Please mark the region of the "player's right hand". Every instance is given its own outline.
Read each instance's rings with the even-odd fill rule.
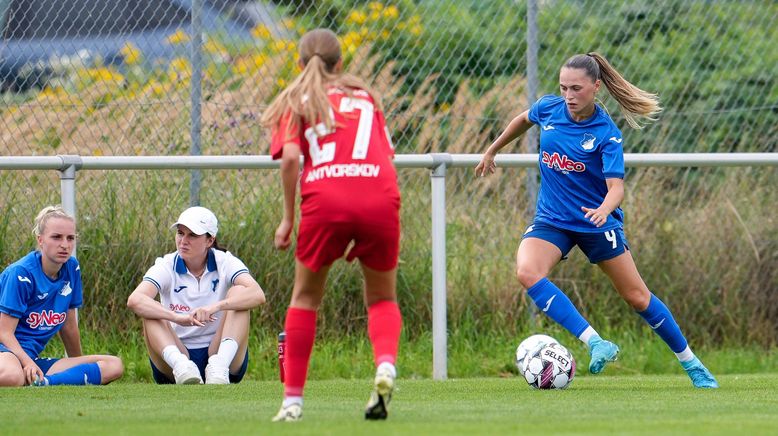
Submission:
[[[40,368],[31,360],[28,364],[23,367],[23,371],[27,385],[32,385],[36,379],[41,380],[44,378],[44,374]]]
[[[477,177],[483,177],[488,174],[494,174],[496,167],[494,159],[494,155],[489,153],[485,153],[479,163],[475,168],[475,173]]]
[[[292,220],[282,219],[275,233],[274,241],[274,245],[277,249],[286,250],[291,244],[291,235],[293,224]]]

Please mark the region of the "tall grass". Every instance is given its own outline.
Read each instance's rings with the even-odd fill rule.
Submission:
[[[773,346],[778,333],[778,222],[776,215],[778,173],[774,168],[688,169],[649,168],[628,171],[625,209],[631,250],[648,286],[668,303],[693,345],[755,344]],[[86,296],[81,324],[87,331],[113,339],[115,332],[136,332],[140,326],[125,306],[126,298],[158,256],[174,250],[173,234],[167,227],[188,204],[188,179],[185,171],[78,172],[79,246]],[[529,301],[513,276],[514,253],[527,222],[523,170],[501,169],[492,177],[475,180],[469,170],[451,169],[447,182],[448,325],[452,331],[461,331],[464,336],[517,337],[534,321]],[[523,77],[510,78],[483,95],[472,91],[465,80],[449,108],[434,105],[434,76],[411,96],[400,96],[403,78],[391,75],[392,64],[377,65],[374,58],[363,58],[356,73],[374,78],[375,87],[387,98],[387,114],[400,152],[480,153],[511,117],[527,105],[521,98]],[[215,211],[220,220],[220,241],[245,262],[266,292],[269,301],[254,316],[257,333],[280,330],[293,282],[293,253],[272,250],[272,235],[280,217],[281,197],[276,172],[238,169],[234,171],[204,171],[202,203]],[[2,113],[6,125],[30,123],[31,128],[3,132],[2,146],[19,143],[40,154],[94,152],[95,135],[110,135],[106,141],[131,142],[139,154],[179,153],[187,131],[187,114],[155,109],[169,103],[150,96],[140,103],[117,100],[84,113],[80,105],[50,107],[31,105]],[[398,284],[407,340],[416,341],[429,335],[431,300],[429,178],[424,170],[400,170],[403,234]],[[267,77],[259,73],[235,86],[213,89],[220,103],[206,102],[204,148],[209,153],[267,153],[269,143],[255,122],[256,112],[246,109],[268,100],[271,87],[257,85]],[[5,266],[34,247],[29,230],[35,211],[59,197],[55,173],[0,172],[0,260]],[[604,276],[576,251],[551,276],[570,296],[597,329],[604,331],[639,331],[642,322],[620,299]],[[358,267],[339,262],[330,275],[328,294],[320,314],[319,331],[323,337],[338,338],[363,334],[365,318]],[[54,151],[34,141],[35,132],[55,126],[61,132],[83,132],[63,136]]]

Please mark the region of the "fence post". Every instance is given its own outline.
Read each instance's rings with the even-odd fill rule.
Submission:
[[[433,165],[431,176],[431,212],[432,220],[431,224],[432,262],[432,323],[433,345],[433,380],[447,380],[447,310],[446,269],[446,206],[445,201],[446,175],[447,167],[454,161],[449,153],[432,153]]]
[[[61,185],[61,203],[64,210],[69,214],[75,218],[77,217],[76,200],[76,191],[75,180],[77,170],[81,168],[82,164],[82,160],[80,156],[76,155],[59,155],[58,157],[62,160],[62,164],[59,170]],[[76,256],[74,247],[73,256]]]
[[[202,45],[203,32],[202,27],[202,14],[203,0],[192,0],[192,27],[191,50],[191,63],[192,71],[190,85],[190,117],[191,127],[190,131],[191,145],[190,155],[196,156],[201,154],[201,109]],[[200,204],[200,197],[201,181],[202,175],[200,169],[193,169],[190,173],[190,206],[196,206]]]

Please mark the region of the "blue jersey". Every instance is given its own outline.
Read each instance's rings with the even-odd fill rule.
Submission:
[[[600,232],[623,227],[623,213],[619,207],[609,216],[605,224],[598,228],[587,219],[581,207],[596,208],[601,205],[607,193],[606,178],[624,178],[624,164],[621,132],[602,108],[596,105],[594,115],[581,122],[572,120],[562,96],[547,95],[540,98],[529,110],[529,120],[540,127],[539,163],[541,178],[541,186],[537,202],[536,220],[564,229],[579,232]]]
[[[72,257],[63,265],[56,280],[52,280],[43,272],[40,252],[33,251],[4,270],[0,276],[0,311],[20,320],[14,333],[16,338],[26,353],[32,358],[37,357],[52,336],[59,331],[66,319],[68,310],[82,306],[82,287],[80,267],[76,259]]]

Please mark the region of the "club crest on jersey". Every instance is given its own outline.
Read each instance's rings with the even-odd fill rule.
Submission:
[[[65,322],[67,316],[67,312],[56,312],[52,310],[44,310],[40,312],[31,312],[28,316],[26,320],[27,323],[31,329],[36,329],[40,327],[43,330],[49,330],[56,326]]]
[[[71,294],[72,293],[72,289],[69,284],[69,282],[66,282],[60,293],[61,296],[67,296]]]
[[[584,172],[586,168],[585,164],[582,162],[577,162],[569,159],[567,155],[559,155],[558,151],[550,155],[545,150],[542,154],[542,163],[552,169],[562,172],[566,174],[570,172]]]
[[[596,138],[592,134],[586,133],[585,132],[584,137],[580,143],[580,144],[584,150],[589,150],[593,149],[595,144]]]

